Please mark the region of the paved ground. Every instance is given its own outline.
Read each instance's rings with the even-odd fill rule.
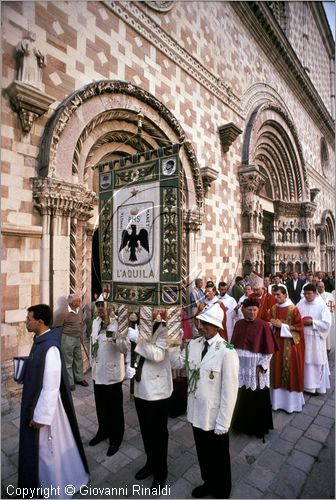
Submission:
[[[284,498],[288,499],[301,498],[335,498],[335,475],[334,434],[335,407],[334,395],[335,359],[333,353],[329,359],[332,376],[332,389],[324,396],[305,396],[306,403],[302,413],[287,414],[282,411],[274,412],[274,430],[267,436],[265,444],[259,439],[233,433],[230,434],[233,483],[231,498],[249,499],[266,498]],[[81,498],[151,498],[141,488],[151,486],[151,477],[137,483],[137,490],[133,492],[134,474],[145,462],[141,437],[133,401],[129,397],[129,382],[124,384],[124,402],[126,425],[124,440],[118,453],[112,457],[105,456],[108,445],[106,441],[94,447],[89,447],[88,442],[94,435],[97,429],[95,409],[90,374],[86,374],[91,386],[87,388],[78,386],[73,394],[80,429],[91,472],[91,488],[86,494],[82,494]],[[202,482],[200,476],[191,428],[184,416],[169,420],[169,473],[167,483],[170,487],[169,494],[160,498],[191,498],[191,490]],[[7,486],[17,484],[18,436],[20,407],[17,402],[11,412],[2,417],[2,498],[14,498],[7,494]]]

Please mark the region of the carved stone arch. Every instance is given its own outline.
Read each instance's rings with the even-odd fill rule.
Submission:
[[[275,90],[269,86],[260,83],[254,85],[248,89],[242,99],[243,108],[246,118],[246,126],[243,139],[242,159],[241,166],[238,171],[242,193],[242,205],[243,227],[247,226],[246,221],[250,220],[252,211],[248,208],[255,206],[259,201],[263,207],[261,219],[259,223],[260,231],[252,234],[250,230],[242,234],[243,246],[243,258],[252,244],[254,248],[260,248],[268,259],[265,263],[265,271],[275,273],[289,260],[279,256],[278,249],[284,244],[290,244],[293,240],[293,230],[289,234],[285,229],[289,227],[290,221],[297,218],[306,227],[316,208],[316,204],[311,200],[306,167],[300,142],[290,111]],[[291,241],[285,241],[288,233]],[[305,249],[301,248],[302,253],[307,253]],[[302,243],[297,241],[298,247]],[[279,232],[282,227],[283,232]]]
[[[95,129],[112,119],[116,121],[127,120],[131,127],[137,124],[137,114],[141,111],[144,116],[142,125],[144,132],[150,136],[155,132],[157,147],[165,146],[172,142],[177,142],[183,144],[181,151],[183,164],[187,174],[188,190],[195,195],[190,198],[191,204],[201,209],[203,205],[203,188],[199,164],[190,141],[186,140],[186,136],[179,122],[167,108],[150,93],[128,82],[120,81],[101,80],[89,84],[67,97],[58,107],[48,123],[41,141],[38,171],[40,177],[52,177],[61,178],[69,182],[78,182],[78,178],[84,180],[85,163],[80,171],[80,158],[85,142]]]
[[[321,219],[321,223],[316,225],[316,233],[319,237],[320,243],[320,256],[321,260],[320,266],[321,270],[325,271],[329,271],[334,270],[335,266],[335,219],[334,215],[331,211],[327,209],[322,214]]]
[[[272,180],[273,185],[270,190],[274,194],[278,194],[283,201],[305,201],[309,199],[309,189],[307,172],[305,166],[302,150],[295,127],[290,117],[280,106],[268,102],[258,105],[249,116],[243,142],[243,150],[242,165],[257,164]],[[269,161],[265,166],[265,159]]]

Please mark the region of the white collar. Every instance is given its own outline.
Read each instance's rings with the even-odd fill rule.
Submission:
[[[277,304],[276,303],[277,307],[282,308],[287,307],[294,304],[293,303],[288,297],[285,302],[281,304]]]
[[[222,338],[218,333],[216,335],[209,339],[206,339],[205,340],[205,336],[204,338],[204,344],[206,340],[207,340],[207,341],[209,345],[209,347],[216,342]]]

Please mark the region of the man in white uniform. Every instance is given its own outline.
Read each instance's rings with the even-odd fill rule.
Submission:
[[[28,307],[27,324],[27,331],[35,333],[34,342],[25,369],[21,408],[18,487],[36,488],[40,487],[49,489],[49,498],[69,498],[83,486],[89,482],[88,467],[80,437],[71,395],[65,363],[60,344],[61,332],[60,328],[50,330],[49,326],[52,321],[52,312],[49,306],[44,304]],[[74,485],[71,494],[65,488],[69,484]]]
[[[302,317],[304,325],[305,349],[304,389],[306,392],[324,394],[330,386],[330,382],[329,378],[330,374],[327,353],[326,340],[331,324],[331,313],[321,297],[318,296],[315,285],[311,284],[307,284],[304,289],[304,297],[297,305]]]
[[[187,417],[192,426],[201,473],[204,484],[194,488],[191,495],[195,498],[202,498],[213,494],[217,498],[229,498],[231,489],[231,471],[229,447],[229,430],[238,392],[238,383],[239,361],[237,353],[232,346],[220,336],[218,332],[222,325],[224,314],[219,302],[207,307],[196,317],[199,321],[199,332],[201,337],[191,340],[185,349],[180,352],[179,348],[171,350],[171,360],[173,369],[185,366],[188,378],[188,402]]]
[[[153,475],[152,492],[155,496],[163,488],[167,477],[168,431],[168,418],[170,397],[173,391],[172,375],[168,347],[168,332],[162,316],[164,311],[158,314],[153,310],[154,324],[150,321],[144,324],[140,311],[140,332],[133,328],[129,328],[129,340],[137,343],[135,351],[138,355],[136,362],[136,368],[134,388],[134,400],[147,459],[145,464],[135,475],[135,479],[142,480]]]
[[[123,339],[118,337],[118,322],[115,316],[111,318],[108,312],[107,307],[102,294],[96,300],[97,315],[92,324],[92,329],[90,347],[90,361],[92,369],[92,376],[94,387],[94,393],[98,424],[98,429],[96,435],[90,440],[89,445],[94,446],[108,438],[109,440],[109,446],[107,452],[107,456],[112,456],[117,453],[122,441],[124,433],[124,423],[122,383],[125,377],[125,356],[129,343],[128,339]]]

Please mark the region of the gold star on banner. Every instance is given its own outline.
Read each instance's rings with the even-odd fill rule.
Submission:
[[[139,192],[140,191],[134,188],[131,192],[132,196],[132,197],[136,196]]]

